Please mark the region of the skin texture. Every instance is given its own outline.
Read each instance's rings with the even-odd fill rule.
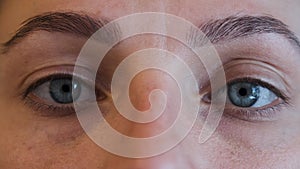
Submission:
[[[126,158],[111,154],[95,144],[83,131],[77,119],[75,114],[61,117],[42,115],[54,113],[46,109],[38,110],[34,109],[32,104],[26,104],[21,93],[35,81],[40,78],[55,72],[65,72],[72,73],[73,66],[82,46],[86,42],[85,38],[63,33],[51,33],[44,31],[38,31],[25,38],[22,42],[16,45],[8,52],[0,56],[0,168],[45,169],[75,168],[82,169],[163,169],[256,168],[267,169],[300,168],[300,130],[299,97],[300,50],[283,37],[275,34],[265,34],[241,38],[216,44],[216,48],[224,64],[227,79],[231,80],[240,77],[251,77],[265,80],[284,93],[289,98],[289,104],[274,109],[271,120],[250,120],[238,118],[232,110],[226,110],[217,129],[212,137],[202,145],[197,142],[203,122],[202,115],[197,120],[196,125],[185,139],[170,151],[155,157],[138,159]],[[122,16],[138,12],[165,12],[185,18],[197,26],[212,19],[218,19],[237,14],[252,15],[270,15],[284,22],[296,35],[300,35],[299,10],[300,4],[299,0],[283,1],[270,1],[231,0],[219,1],[191,0],[187,1],[175,0],[163,0],[146,1],[138,0],[128,1],[114,0],[60,1],[56,0],[34,1],[3,1],[0,12],[0,41],[5,42],[10,38],[24,20],[42,13],[52,11],[65,11],[84,12],[92,15],[97,18],[108,18],[112,20]],[[151,90],[159,88],[168,93],[168,104],[163,116],[157,121],[146,125],[130,122],[119,115],[110,99],[101,102],[100,107],[108,114],[104,117],[115,129],[124,134],[134,137],[148,137],[163,132],[174,120],[179,101],[177,89],[172,78],[159,71],[147,71],[136,76],[131,83],[130,90],[130,98],[133,105],[141,111],[149,108],[148,96]],[[141,35],[127,40],[119,44],[109,52],[107,56],[114,56],[116,59],[105,59],[101,71],[106,79],[110,79],[118,63],[127,56],[137,50],[153,47],[166,49],[177,54],[188,63],[193,63],[193,53],[184,46],[174,40],[154,35]],[[200,65],[194,66],[190,64],[201,85],[209,83],[204,67]],[[208,111],[209,104],[201,102],[201,111]],[[200,90],[200,96],[206,95],[207,90]],[[235,62],[239,66],[232,66]]]

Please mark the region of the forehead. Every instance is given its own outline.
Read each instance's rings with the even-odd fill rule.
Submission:
[[[281,20],[291,27],[291,29],[299,35],[300,33],[300,21],[295,17],[300,15],[297,8],[300,6],[300,0],[290,0],[288,4],[286,1],[278,0],[209,0],[211,1],[203,0],[153,0],[149,1],[141,0],[133,0],[129,1],[117,0],[75,0],[71,1],[53,0],[43,0],[45,1],[35,0],[22,1],[16,0],[11,0],[9,1],[2,1],[0,13],[0,41],[2,42],[8,40],[10,35],[19,27],[20,23],[28,18],[45,12],[54,11],[81,11],[90,13],[96,17],[99,17],[113,19],[133,13],[150,11],[171,13],[186,19],[197,25],[198,25],[207,20],[226,17],[235,14],[243,13],[248,14],[269,14]]]

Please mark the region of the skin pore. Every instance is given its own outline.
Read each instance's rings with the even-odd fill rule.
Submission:
[[[284,1],[245,1],[230,0],[222,1],[188,0],[142,1],[138,0],[128,1],[114,0],[36,1],[12,1],[0,2],[0,42],[9,42],[24,20],[50,12],[72,13],[80,15],[84,14],[96,20],[113,20],[122,16],[138,12],[165,12],[184,18],[199,27],[206,25],[206,31],[214,34],[221,29],[213,30],[208,23],[220,22],[229,17],[255,17],[251,22],[257,23],[257,17],[267,16],[283,23],[282,28],[275,31],[262,31],[271,28],[270,24],[254,33],[234,38],[224,38],[213,42],[223,63],[228,84],[247,80],[258,84],[276,95],[276,99],[258,107],[246,108],[237,107],[228,101],[221,122],[212,137],[202,145],[197,142],[205,115],[209,107],[209,98],[201,100],[199,116],[192,130],[182,142],[168,152],[155,157],[136,159],[120,157],[106,151],[94,143],[83,130],[75,114],[70,107],[49,101],[43,79],[56,75],[60,78],[72,75],[76,58],[89,35],[74,34],[74,32],[39,29],[19,39],[12,45],[5,45],[0,56],[0,126],[1,130],[0,143],[0,168],[32,168],[125,169],[169,169],[248,168],[270,168],[274,169],[291,168],[300,168],[300,136],[299,92],[300,54],[298,39],[300,32],[300,24],[297,17],[300,4],[298,0]],[[129,92],[132,104],[139,110],[147,110],[149,106],[148,95],[154,89],[160,88],[168,94],[168,104],[163,116],[155,122],[147,124],[139,124],[128,121],[117,112],[112,103],[110,94],[109,84],[115,69],[121,61],[133,52],[146,48],[161,48],[175,53],[189,65],[199,80],[199,94],[205,98],[209,93],[209,80],[203,64],[194,64],[194,54],[187,47],[173,39],[154,35],[139,35],[125,40],[115,46],[107,55],[99,72],[101,76],[99,83],[99,105],[105,114],[105,118],[111,126],[121,133],[134,137],[147,137],[159,134],[171,125],[175,118],[179,102],[177,88],[172,78],[160,71],[146,71],[137,75],[132,81]],[[83,70],[89,65],[82,65]],[[82,86],[82,91],[89,91]]]

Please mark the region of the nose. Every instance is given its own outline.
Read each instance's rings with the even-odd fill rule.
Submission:
[[[132,80],[128,92],[131,104],[142,113],[147,113],[151,106],[156,106],[150,104],[149,96],[152,91],[158,89],[164,92],[167,101],[164,109],[160,117],[149,123],[140,123],[128,120],[119,113],[116,113],[114,120],[110,122],[115,128],[118,131],[124,135],[136,138],[142,138],[146,139],[150,137],[154,137],[162,134],[172,126],[176,119],[179,113],[181,99],[180,96],[180,91],[176,82],[170,75],[162,71],[153,69],[149,69],[139,73]],[[180,151],[180,144],[173,149],[165,153],[144,159],[135,159],[127,161],[125,165],[120,166],[120,168],[141,169],[167,169],[188,168],[192,167],[185,167],[182,165],[187,165],[187,161]],[[133,151],[147,151],[151,152],[150,147],[144,146],[135,146]],[[165,141],[179,139],[176,135],[185,134],[179,132],[174,134],[174,139],[172,136],[168,137]],[[161,146],[161,142],[157,142],[157,147]],[[127,91],[124,88],[125,95]],[[155,97],[151,99],[159,99]]]
[[[178,87],[176,83],[172,77],[164,72],[157,70],[148,70],[141,72],[135,76],[132,80],[128,91],[130,102],[134,108],[138,110],[137,114],[145,114],[150,113],[155,114],[155,118],[149,119],[149,122],[140,122],[126,119],[126,117],[119,117],[122,122],[122,126],[124,134],[131,137],[140,138],[146,138],[155,136],[160,134],[167,130],[173,124],[176,119],[179,112],[180,106],[180,95]],[[158,106],[157,104],[153,104],[158,100],[162,100],[161,95],[156,95],[150,99],[151,92],[155,91],[159,90],[165,94],[166,104],[161,112],[155,112],[153,107]],[[124,93],[122,94],[127,94],[124,88]],[[153,101],[151,106],[150,100]],[[128,129],[125,132],[124,128]],[[152,111],[148,110],[152,109]],[[164,103],[157,103],[162,104]]]

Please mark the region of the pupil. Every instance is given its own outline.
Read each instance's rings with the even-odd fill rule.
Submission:
[[[65,83],[62,87],[62,91],[65,93],[69,93],[71,90],[70,91],[70,86],[66,84]]]
[[[239,91],[239,94],[242,96],[246,96],[247,94],[247,89],[243,88],[242,87]]]

